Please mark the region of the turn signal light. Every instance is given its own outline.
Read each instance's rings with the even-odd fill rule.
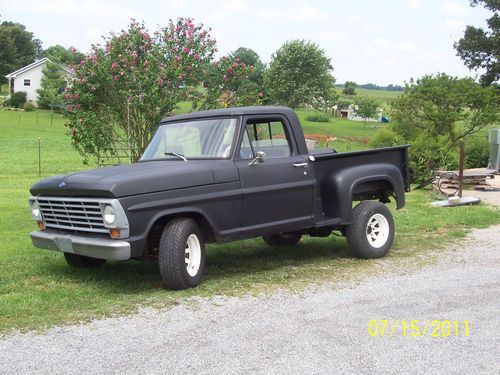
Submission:
[[[118,239],[121,237],[121,233],[119,229],[110,229],[109,232],[110,232],[110,236],[113,238]]]
[[[44,221],[39,221],[37,222],[39,230],[45,230],[45,226],[43,222]]]

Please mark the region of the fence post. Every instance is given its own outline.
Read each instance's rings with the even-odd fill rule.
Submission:
[[[40,178],[41,176],[41,140],[39,136],[38,138],[38,172]]]

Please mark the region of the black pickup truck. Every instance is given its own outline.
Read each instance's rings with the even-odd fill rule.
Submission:
[[[385,204],[393,196],[399,209],[405,205],[405,191],[409,191],[407,153],[407,146],[341,153],[331,149],[308,150],[300,123],[294,111],[288,108],[267,106],[234,108],[206,111],[175,116],[164,119],[139,162],[48,178],[32,186],[29,202],[33,219],[38,222],[39,230],[30,233],[34,246],[63,252],[68,264],[73,267],[95,267],[109,260],[123,260],[145,258],[157,258],[164,286],[172,290],[197,286],[202,278],[205,260],[205,243],[220,243],[262,236],[269,246],[292,246],[298,243],[303,235],[328,237],[335,229],[347,237],[348,244],[355,257],[374,258],[385,256],[392,244],[394,236],[394,223],[391,213]],[[353,201],[361,202],[353,208]]]

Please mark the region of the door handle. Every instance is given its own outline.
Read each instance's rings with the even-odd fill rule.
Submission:
[[[294,167],[298,167],[307,168],[308,164],[309,163],[304,162],[302,163],[294,163],[293,165]]]

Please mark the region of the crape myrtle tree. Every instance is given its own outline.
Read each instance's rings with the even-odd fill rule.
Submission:
[[[201,24],[195,24],[191,18],[179,18],[169,21],[168,25],[151,34],[142,23],[132,20],[127,29],[104,38],[104,45],[94,45],[91,50],[79,64],[73,66],[74,73],[65,93],[67,123],[74,147],[88,160],[88,155],[101,159],[110,155],[127,154],[131,161],[137,161],[143,152],[162,117],[172,112],[180,101],[190,94],[193,87],[198,84],[196,72],[210,61],[215,51],[215,41]]]
[[[206,88],[205,95],[194,99],[193,106],[195,108],[199,107],[203,109],[222,108],[229,107],[259,105],[261,104],[265,96],[261,86],[250,78],[255,70],[254,66],[249,66],[238,58],[231,58],[227,56],[223,56],[222,58],[206,67],[204,74],[204,80]]]
[[[330,89],[334,87],[335,80],[331,74],[332,68],[330,59],[326,56],[324,51],[315,43],[302,40],[293,40],[287,42],[282,46],[272,55],[270,63],[265,75],[265,85],[268,89],[270,97],[274,103],[296,108],[302,105],[313,105],[315,99],[322,95],[329,92]]]

